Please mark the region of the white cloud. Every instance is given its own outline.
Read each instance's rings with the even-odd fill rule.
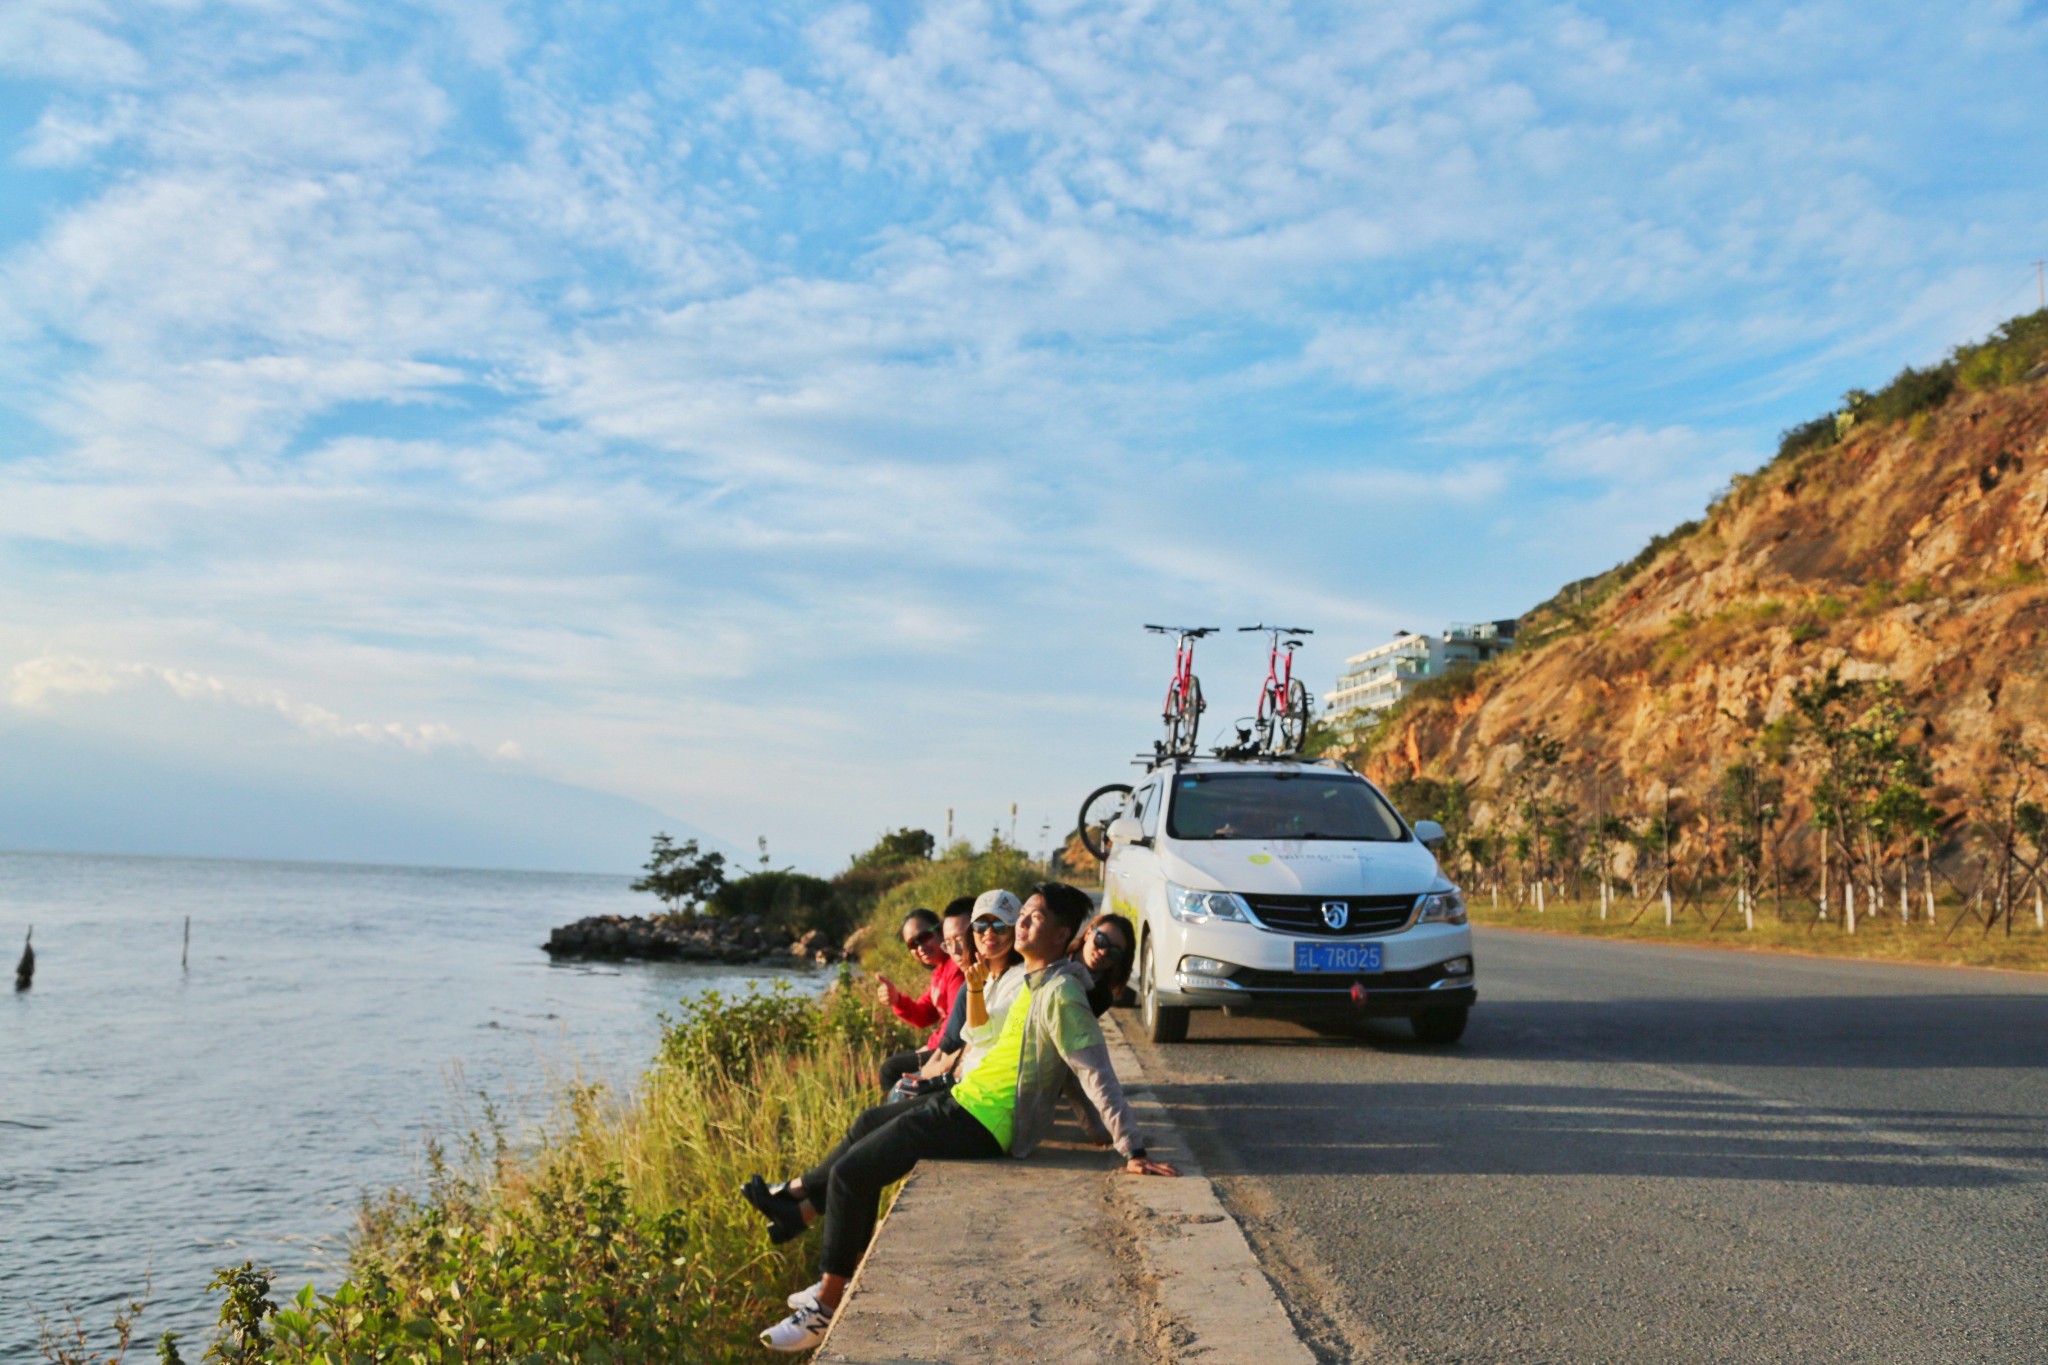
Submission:
[[[17,663],[7,674],[7,697],[18,709],[45,714],[57,709],[65,699],[84,696],[106,696],[130,688],[153,689],[187,703],[223,704],[254,711],[276,713],[302,734],[322,739],[393,745],[423,753],[466,743],[451,727],[434,722],[415,723],[350,721],[321,706],[295,700],[275,689],[234,684],[204,673],[133,662],[107,665],[72,655],[46,655]],[[518,745],[509,743],[498,748],[501,756],[517,755]]]

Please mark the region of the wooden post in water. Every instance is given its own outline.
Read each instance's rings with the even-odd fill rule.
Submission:
[[[15,988],[18,992],[30,989],[35,969],[35,957],[32,946],[32,938],[33,928],[31,924],[28,929],[24,945],[24,950],[17,964]]]
[[[186,915],[184,919],[183,938],[183,945],[181,951],[181,971],[189,970],[190,915]]]

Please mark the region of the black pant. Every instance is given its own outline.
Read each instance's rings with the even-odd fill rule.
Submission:
[[[813,1169],[801,1176],[805,1199],[824,1215],[822,1273],[851,1277],[875,1232],[881,1192],[924,1159],[985,1159],[1003,1156],[1003,1148],[982,1123],[947,1094],[869,1109],[854,1122],[844,1139]]]
[[[931,1054],[925,1049],[917,1049],[894,1054],[885,1059],[880,1068],[880,1083],[882,1092],[886,1096],[892,1091],[896,1083],[905,1076],[918,1072]]]

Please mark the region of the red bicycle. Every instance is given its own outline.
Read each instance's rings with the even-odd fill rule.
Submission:
[[[1192,755],[1195,749],[1200,716],[1205,707],[1198,678],[1192,671],[1193,641],[1216,632],[1218,628],[1191,628],[1169,627],[1148,624],[1145,631],[1176,636],[1176,653],[1174,673],[1164,704],[1162,718],[1165,730],[1164,753]]]
[[[1299,753],[1305,741],[1312,708],[1305,684],[1292,676],[1293,653],[1312,630],[1301,628],[1278,628],[1261,625],[1239,628],[1241,632],[1265,632],[1270,636],[1269,668],[1260,693],[1254,728],[1260,749],[1269,754]]]

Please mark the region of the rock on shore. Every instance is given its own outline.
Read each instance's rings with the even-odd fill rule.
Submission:
[[[553,929],[544,947],[551,957],[696,961],[735,964],[800,961],[822,965],[839,960],[846,954],[821,930],[811,930],[791,943],[766,929],[756,916],[729,920],[694,917],[604,915],[588,917]]]

